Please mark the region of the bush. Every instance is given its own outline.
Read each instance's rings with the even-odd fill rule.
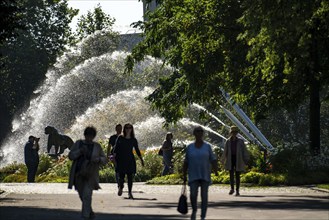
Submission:
[[[329,176],[326,170],[320,170],[318,171],[307,172],[302,174],[295,173],[297,174],[292,173],[288,174],[286,178],[286,184],[289,185],[300,185],[315,184],[328,183],[329,181]]]
[[[19,164],[16,162],[13,163],[8,165],[0,169],[0,182],[3,182],[6,177],[12,174],[19,174],[25,176],[26,176],[27,170],[25,164]]]
[[[114,183],[116,182],[115,171],[113,167],[108,166],[100,170],[99,174],[100,182],[103,183]]]
[[[160,185],[167,184],[174,185],[183,184],[183,180],[181,176],[178,174],[173,174],[164,176],[158,177],[156,177],[146,182],[148,184],[153,184]]]
[[[7,183],[16,182],[20,183],[25,182],[27,182],[27,177],[25,173],[25,175],[20,173],[14,173],[16,174],[11,174],[5,177],[2,182]]]
[[[145,170],[147,174],[147,175],[144,176],[148,176],[151,178],[155,177],[160,176],[163,168],[162,157],[158,155],[158,150],[156,149],[152,149],[154,150],[146,150],[143,156],[144,163],[144,167],[142,167],[140,161],[139,163],[138,161],[139,168],[137,173],[142,174]],[[139,157],[138,159],[136,157],[136,161],[137,160],[139,161]]]
[[[212,182],[215,184],[226,184],[230,183],[229,172],[227,171],[220,171],[217,176],[214,174],[211,175]]]
[[[149,170],[143,169],[139,169],[136,174],[134,178],[134,181],[139,182],[145,182],[151,179],[152,179],[152,175],[151,177]]]
[[[183,172],[183,165],[185,158],[186,149],[186,145],[182,142],[174,142],[174,147],[173,145],[174,151],[172,163],[173,165],[173,172],[175,173],[182,174]]]
[[[276,173],[287,173],[292,172],[296,173],[303,174],[307,169],[304,162],[306,161],[305,156],[306,152],[308,152],[308,148],[304,146],[296,146],[292,147],[282,146],[277,148],[277,152],[271,155],[270,154],[270,159],[272,166],[273,172]]]
[[[41,174],[45,172],[49,169],[52,168],[53,162],[52,164],[52,159],[48,154],[44,153],[39,156],[39,163],[37,173],[37,175]]]
[[[48,174],[50,175],[45,175],[39,176],[36,178],[36,182],[40,182],[53,183],[67,183],[68,181],[68,176],[64,177],[62,177],[52,174]]]
[[[260,180],[261,176],[265,175],[263,173],[253,172],[255,171],[251,171],[249,172],[241,175],[241,182],[243,183],[247,183],[258,184]]]
[[[259,185],[262,186],[269,186],[284,185],[286,181],[286,179],[284,175],[267,174],[263,174],[265,175],[261,175],[259,179]]]

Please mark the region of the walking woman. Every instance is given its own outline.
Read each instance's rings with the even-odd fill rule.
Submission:
[[[203,137],[204,131],[201,127],[196,127],[193,132],[193,134],[195,137],[195,142],[188,145],[187,147],[185,159],[183,168],[184,182],[186,182],[186,175],[188,172],[188,183],[190,187],[190,197],[192,208],[192,213],[191,218],[192,220],[196,219],[197,207],[197,202],[198,188],[201,187],[201,219],[205,219],[207,210],[208,202],[208,189],[211,182],[211,168],[213,168],[217,174],[217,161],[211,147],[207,142],[203,141]]]
[[[93,127],[87,127],[84,132],[85,140],[78,140],[72,147],[69,154],[69,159],[73,161],[71,169],[68,188],[72,189],[73,184],[80,195],[79,196],[82,202],[82,217],[85,219],[91,219],[96,218],[91,206],[92,204],[92,191],[100,189],[99,182],[99,166],[107,163],[107,159],[99,143],[92,141],[96,136],[96,129]]]
[[[164,141],[162,146],[161,149],[163,153],[162,158],[163,156],[163,162],[164,168],[162,172],[162,176],[164,176],[170,174],[172,167],[173,148],[172,140],[173,136],[174,135],[170,132],[168,132],[166,135],[166,140]]]
[[[138,142],[135,137],[134,130],[132,125],[128,123],[124,125],[123,135],[118,138],[114,152],[116,163],[116,172],[119,173],[119,183],[118,196],[121,196],[123,191],[124,186],[124,182],[125,176],[127,176],[128,182],[128,193],[129,199],[133,199],[132,191],[133,181],[133,177],[136,172],[136,163],[133,151],[134,148],[136,152],[141,161],[141,162],[144,167],[144,162],[138,146]]]
[[[226,142],[225,144],[223,156],[222,160],[225,168],[227,170],[229,170],[230,174],[230,181],[231,189],[229,193],[229,195],[235,194],[234,193],[234,175],[235,173],[236,185],[236,196],[239,196],[240,194],[239,190],[240,186],[240,176],[241,172],[245,171],[245,167],[249,159],[249,154],[247,150],[243,140],[237,137],[237,135],[239,131],[237,127],[235,126],[231,126],[230,131],[230,136]]]

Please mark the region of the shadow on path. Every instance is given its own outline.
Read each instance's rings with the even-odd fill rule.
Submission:
[[[283,210],[281,209],[290,210],[314,210],[325,211],[329,210],[329,201],[323,196],[322,199],[308,198],[309,199],[289,198],[290,199],[285,198],[276,200],[267,201],[261,200],[263,201],[256,201],[252,200],[244,201],[239,200],[237,201],[228,201],[210,202],[208,207],[215,208],[244,208],[262,210]]]
[[[73,220],[77,219],[81,220],[80,211],[71,210],[55,209],[49,209],[34,207],[22,207],[2,206],[0,209],[0,219],[9,220],[56,220],[60,219],[64,220],[68,219]],[[123,220],[132,219],[130,220],[153,219],[166,220],[164,219],[175,220],[182,219],[181,215],[170,215],[142,214],[130,214],[100,213],[96,213],[96,220],[106,220],[110,219]]]

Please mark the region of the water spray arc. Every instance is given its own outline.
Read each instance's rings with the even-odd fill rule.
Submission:
[[[229,130],[230,128],[230,126],[226,124],[222,121],[216,116],[204,107],[198,104],[194,103],[193,102],[192,106],[196,107],[196,108],[204,111],[214,119],[221,124],[227,129]],[[237,135],[245,141],[245,142],[249,143],[248,139],[246,139],[243,135],[239,134]],[[248,136],[246,133],[247,137],[251,137],[250,136],[250,135]],[[254,140],[250,138],[249,138],[250,140]],[[235,122],[232,123],[236,124]],[[248,134],[250,133],[248,132],[247,132]]]

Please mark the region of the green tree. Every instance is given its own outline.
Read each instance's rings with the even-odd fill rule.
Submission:
[[[153,12],[147,13],[148,21],[135,23],[144,30],[144,40],[134,48],[132,55],[127,58],[126,66],[128,71],[132,70],[134,64],[149,55],[162,59],[164,63],[169,65],[174,69],[172,74],[160,80],[159,86],[148,98],[154,108],[158,109],[168,124],[172,123],[184,116],[186,106],[194,101],[218,110],[222,100],[218,87],[222,87],[228,92],[235,95],[234,97],[253,118],[257,121],[263,118],[273,109],[279,107],[297,107],[306,97],[310,97],[310,139],[312,148],[316,154],[319,149],[319,137],[320,125],[319,111],[320,103],[319,92],[329,84],[328,75],[328,1],[321,0],[305,1],[276,1],[192,0],[173,0],[171,1],[162,1],[159,7]]]
[[[223,85],[230,83],[226,80],[230,74],[231,67],[236,73],[240,68],[235,68],[235,65],[241,65],[237,60],[244,57],[244,46],[240,43],[233,40],[237,38],[242,29],[241,25],[234,21],[241,16],[241,9],[238,1],[214,1],[174,0],[161,2],[156,11],[147,13],[148,21],[135,23],[144,31],[144,39],[138,46],[133,49],[133,53],[127,60],[127,66],[128,70],[132,69],[134,63],[143,59],[145,55],[150,55],[163,60],[164,64],[168,64],[174,69],[172,74],[160,80],[159,86],[148,98],[151,102],[153,107],[158,109],[163,117],[165,118],[167,123],[174,123],[183,116],[187,105],[193,102],[197,102],[201,104],[206,103],[214,108],[219,108],[220,94],[219,85]],[[235,59],[229,59],[234,54]]]
[[[22,25],[20,24],[21,16],[21,11],[22,11],[17,4],[18,0],[4,0],[0,2],[0,45],[8,38],[9,38],[16,35],[15,30],[18,29],[22,28]]]
[[[76,34],[78,39],[80,40],[84,38],[98,30],[107,29],[112,29],[113,25],[115,22],[115,18],[111,18],[111,16],[105,13],[102,9],[100,5],[98,3],[97,7],[95,7],[93,11],[88,11],[87,15],[82,15],[78,20],[78,24],[77,32]]]
[[[249,90],[246,94],[253,94],[257,96],[263,94],[264,99],[259,104],[271,108],[282,106],[297,106],[304,101],[308,96],[309,104],[309,138],[312,153],[317,154],[320,149],[320,120],[321,92],[326,93],[325,89],[329,82],[329,65],[328,61],[329,57],[329,28],[328,24],[329,18],[329,1],[325,0],[301,1],[253,1],[245,0],[242,5],[244,12],[239,21],[244,25],[244,32],[240,35],[239,39],[243,40],[248,46],[247,60],[250,63],[245,70],[245,77],[249,78],[258,79]],[[264,110],[259,105],[259,110]]]
[[[21,21],[22,9],[18,7],[17,0],[4,0],[0,2],[0,47],[2,47],[7,38],[15,37],[17,35],[16,30],[18,29],[22,29]],[[0,123],[0,142],[4,137],[7,130],[10,124],[9,120],[5,120],[10,117],[9,110],[5,104],[5,97],[0,94],[0,114],[1,118]],[[1,52],[0,57],[0,71],[4,74],[3,70],[5,67],[6,56],[5,58]]]
[[[68,43],[71,39],[72,34],[69,25],[73,17],[79,12],[68,7],[66,0],[17,0],[17,5],[15,5],[20,11],[20,19],[19,24],[22,29],[12,28],[13,34],[6,37],[1,46],[0,51],[2,55],[0,75],[0,87],[1,105],[6,107],[4,112],[9,112],[9,117],[4,117],[1,115],[2,120],[10,121],[15,112],[23,107],[30,98],[35,89],[44,78],[49,67],[55,62],[58,55],[62,53]],[[15,19],[8,22],[8,26],[16,27]]]

